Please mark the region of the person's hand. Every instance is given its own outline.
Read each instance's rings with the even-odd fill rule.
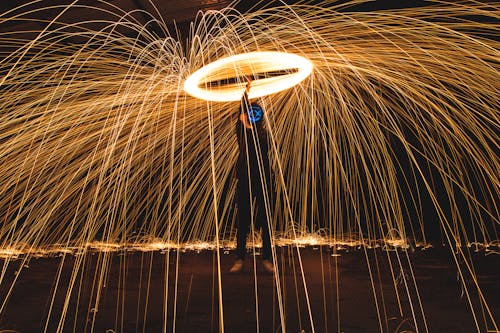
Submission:
[[[247,77],[247,81],[245,89],[246,93],[248,93],[251,87],[251,84],[252,82],[250,77]]]
[[[246,113],[241,113],[239,117],[240,121],[242,122],[246,129],[247,128],[252,128],[252,126],[248,119],[248,114]]]

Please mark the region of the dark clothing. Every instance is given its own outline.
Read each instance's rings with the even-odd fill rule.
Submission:
[[[253,217],[254,221],[254,227],[262,227],[262,234],[263,246],[262,255],[263,259],[269,259],[271,255],[270,228],[267,221],[272,219],[266,215],[266,201],[269,208],[271,207],[270,197],[271,181],[271,173],[268,156],[268,136],[262,120],[252,124],[252,128],[246,128],[242,121],[238,119],[236,126],[236,132],[238,140],[239,150],[239,154],[236,166],[236,175],[238,180],[237,187],[238,221],[237,244],[237,257],[243,260],[246,253],[246,240]],[[250,105],[246,92],[241,102],[240,113],[246,113]],[[255,207],[254,214],[252,217],[252,202],[255,202]]]

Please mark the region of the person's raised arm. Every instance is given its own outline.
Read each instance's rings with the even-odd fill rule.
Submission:
[[[248,97],[248,93],[251,87],[251,78],[247,76],[247,82],[243,96],[241,101],[239,118],[245,127],[246,128],[252,128],[251,124],[248,119],[248,112],[250,108],[250,102]]]
[[[252,84],[251,78],[247,76],[247,78],[246,76],[247,81],[244,93],[242,99],[241,104],[242,102],[242,111],[246,113],[250,106],[250,102],[248,97],[248,93],[251,87],[251,82]]]

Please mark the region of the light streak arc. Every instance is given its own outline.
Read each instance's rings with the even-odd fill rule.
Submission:
[[[248,94],[250,99],[261,97],[276,93],[290,88],[300,83],[310,75],[313,69],[313,64],[308,60],[296,54],[282,52],[260,51],[239,54],[219,59],[197,70],[187,78],[184,84],[184,90],[191,95],[198,98],[210,101],[224,102],[241,100],[246,85],[245,76],[251,76],[257,73],[264,73],[296,69],[297,73],[285,74],[273,77],[257,79],[252,82],[252,88]],[[206,86],[210,81],[234,79],[240,79],[240,82],[228,84],[221,88],[215,88]]]

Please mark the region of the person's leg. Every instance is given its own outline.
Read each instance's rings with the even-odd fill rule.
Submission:
[[[239,179],[237,189],[237,198],[238,210],[237,219],[238,223],[237,238],[237,248],[236,250],[237,258],[244,260],[246,253],[246,241],[249,230],[250,223],[251,207],[249,188],[247,179]]]
[[[270,259],[272,255],[271,249],[270,230],[270,226],[271,220],[267,218],[265,202],[262,198],[257,201],[258,206],[257,211],[257,218],[258,224],[261,228],[262,232],[262,260]]]
[[[271,211],[272,207],[270,187],[270,181],[269,177],[265,177],[265,181],[261,182],[261,174],[253,176],[252,189],[255,189],[256,203],[256,213],[255,226],[262,229],[262,260],[270,260],[272,256],[270,234],[272,222],[272,216]],[[265,207],[267,202],[267,208]]]
[[[262,261],[264,269],[269,273],[274,273],[274,266],[272,256],[272,252],[270,234],[270,226],[268,220],[266,219],[267,220],[262,220],[262,226],[261,224],[262,230],[262,240],[263,244],[262,253]]]
[[[256,193],[257,208],[256,225],[260,226],[262,233],[262,261],[264,269],[269,273],[274,273],[274,267],[272,259],[271,236],[270,232],[272,223],[271,216],[266,209],[266,201],[268,204],[268,208],[270,209],[269,193],[263,193],[261,184],[257,184],[255,185],[260,186],[260,190]]]
[[[237,258],[235,262],[228,272],[232,273],[237,273],[242,271],[245,257],[246,253],[246,241],[249,230],[251,209],[250,196],[248,184],[248,179],[242,178],[240,177],[238,181],[237,187],[237,191],[236,196],[238,208],[237,219],[238,226],[237,235],[237,243],[236,254]]]

